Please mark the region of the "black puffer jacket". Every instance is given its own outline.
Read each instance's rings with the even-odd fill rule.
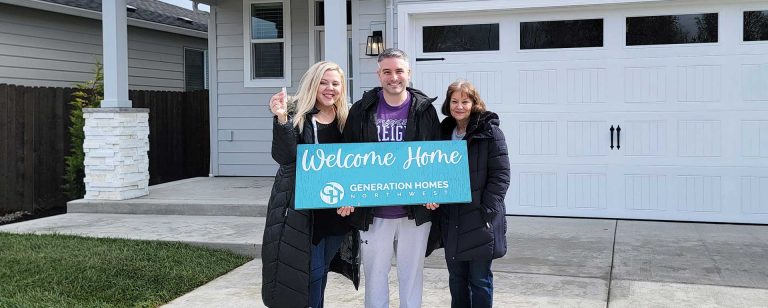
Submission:
[[[499,118],[494,112],[471,113],[465,137],[468,145],[468,155],[472,200],[471,204],[457,204],[443,205],[439,208],[441,219],[442,233],[446,259],[454,261],[488,260],[502,257],[507,252],[505,208],[504,200],[510,179],[509,159],[504,135],[499,128]],[[449,141],[456,124],[456,120],[448,116],[441,124],[441,138]]]
[[[435,108],[432,104],[436,98],[430,98],[418,89],[406,88],[411,95],[412,101],[408,115],[408,119],[402,141],[433,141],[440,140],[439,121]],[[378,94],[383,88],[377,87],[364,93],[363,97],[352,106],[343,133],[344,141],[349,143],[378,142],[376,122],[377,109],[379,98]],[[350,216],[350,225],[365,232],[373,222],[373,209],[369,207],[356,208]],[[421,205],[406,206],[409,219],[415,219],[415,224],[419,225],[431,221],[434,214],[432,210],[427,209]],[[439,246],[439,230],[436,230],[437,224],[433,224],[427,250],[427,255]]]
[[[280,165],[276,175],[269,201],[261,254],[262,264],[262,300],[267,307],[308,307],[309,301],[310,269],[310,252],[312,236],[313,216],[311,210],[294,210],[294,198],[296,167],[296,152],[297,144],[314,143],[314,132],[312,125],[311,116],[317,112],[316,108],[307,115],[302,134],[294,129],[290,120],[284,125],[280,125],[275,118],[273,124],[272,158]],[[359,263],[358,253],[360,241],[358,231],[352,230],[346,234],[342,247],[331,263],[331,271],[337,272],[352,280],[356,289],[359,285]]]

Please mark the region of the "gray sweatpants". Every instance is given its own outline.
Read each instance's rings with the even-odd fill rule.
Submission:
[[[414,220],[406,218],[393,219],[375,218],[368,231],[360,231],[361,249],[365,283],[365,308],[389,308],[389,285],[388,276],[391,266],[393,252],[396,256],[400,304],[400,308],[421,308],[423,284],[423,271],[426,248],[431,225],[430,221],[417,227]]]

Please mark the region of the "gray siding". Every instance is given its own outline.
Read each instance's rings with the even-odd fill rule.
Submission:
[[[386,1],[382,0],[357,0],[358,23],[356,30],[358,34],[357,48],[358,68],[356,68],[355,83],[353,91],[356,98],[362,97],[362,92],[380,85],[376,74],[377,64],[377,58],[365,55],[367,41],[367,37],[372,33],[374,27],[378,27],[378,29],[386,31],[385,25],[386,19]],[[391,46],[389,42],[385,42],[386,46]]]
[[[0,3],[0,83],[5,83],[32,86],[70,87],[74,84],[93,78],[92,72],[95,62],[101,60],[101,21],[97,20],[20,7]],[[203,39],[136,27],[128,27],[129,86],[131,89],[184,91],[183,58],[183,47],[207,49],[207,41]]]
[[[272,116],[267,107],[268,99],[281,88],[261,87],[257,88],[244,86],[244,62],[243,31],[243,2],[239,0],[219,1],[216,11],[217,69],[217,127],[217,143],[215,147],[218,157],[218,175],[229,176],[274,176],[277,166],[271,156],[272,124]],[[308,0],[295,0],[290,2],[291,8],[291,30],[292,84],[288,91],[292,95],[297,89],[302,75],[309,68],[308,9]]]

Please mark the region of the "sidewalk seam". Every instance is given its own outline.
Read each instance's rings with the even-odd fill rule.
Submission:
[[[610,308],[610,299],[612,282],[615,256],[616,240],[619,220],[615,220],[613,239],[612,246],[611,255],[611,259],[609,275],[608,280],[606,303],[605,307]]]

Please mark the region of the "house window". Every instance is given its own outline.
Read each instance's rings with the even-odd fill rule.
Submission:
[[[207,52],[204,50],[189,48],[184,48],[184,73],[185,91],[191,91],[208,89],[207,66]]]
[[[538,21],[536,22],[521,22],[520,27],[520,49],[526,49],[574,48],[587,47],[603,47],[603,19],[585,19],[583,20]]]
[[[422,34],[423,52],[454,52],[499,50],[499,24],[493,24],[448,25],[442,26],[425,26],[422,30]]]
[[[707,14],[695,14],[677,15],[630,17],[626,18],[626,46],[647,45],[676,44],[707,43],[714,43],[718,42],[718,13],[709,13]]]
[[[290,86],[290,11],[289,2],[258,0],[249,0],[244,3],[245,64],[245,86],[257,87],[262,86]]]
[[[768,41],[768,11],[744,11],[743,38],[744,41]]]

